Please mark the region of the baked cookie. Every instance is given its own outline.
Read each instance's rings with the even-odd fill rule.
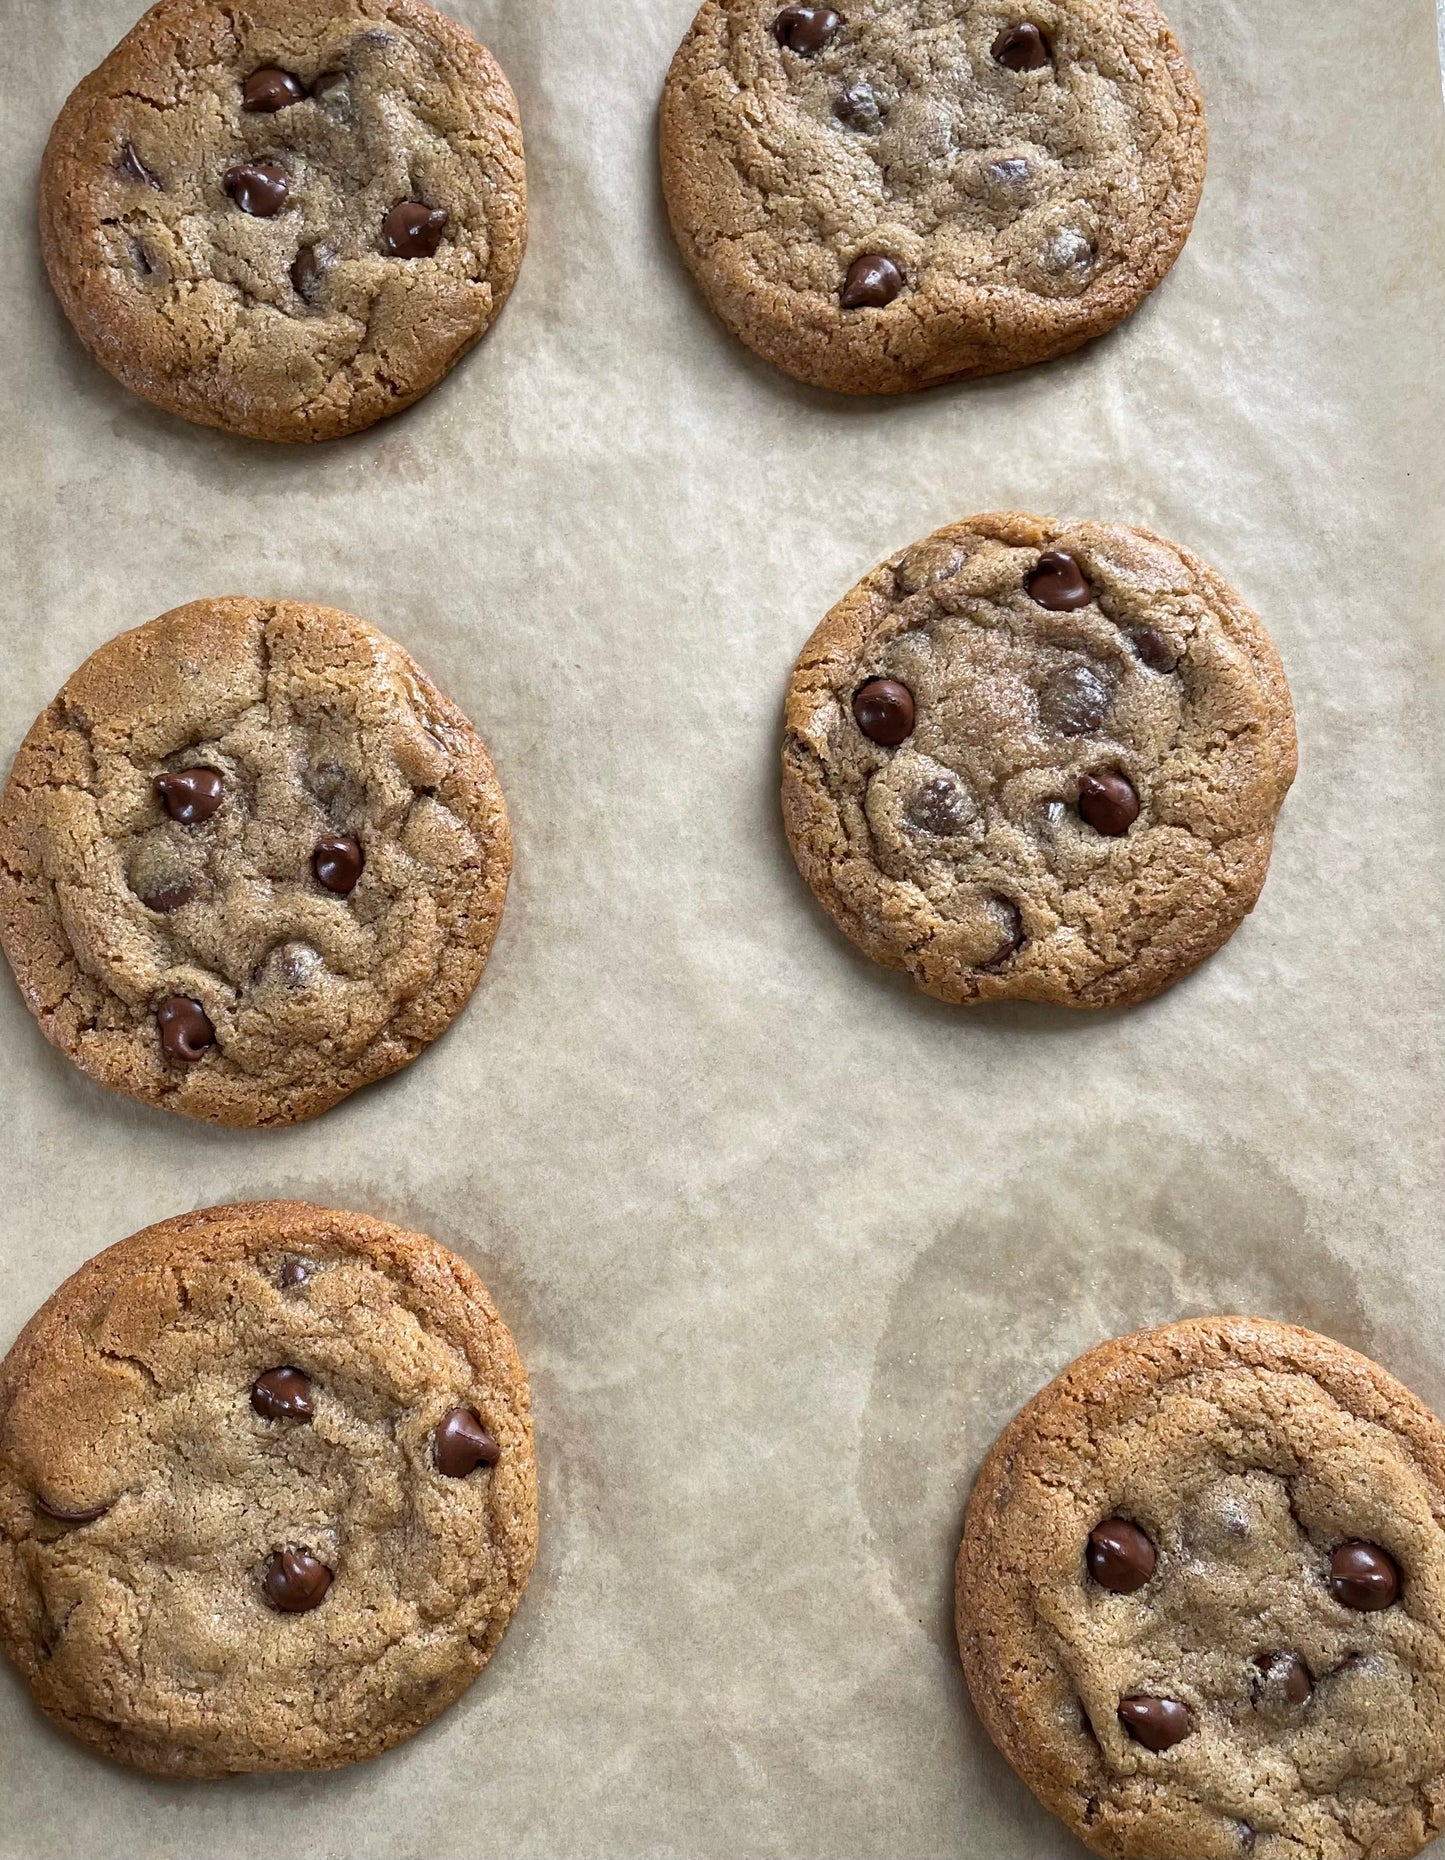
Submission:
[[[355,1214],[282,1201],[208,1209],[151,1226],[90,1260],[45,1303],[0,1366],[0,1638],[48,1718],[104,1755],[162,1775],[204,1777],[244,1771],[331,1767],[375,1755],[414,1733],[462,1695],[494,1651],[520,1599],[536,1556],[537,1496],[527,1381],[510,1335],[472,1268],[431,1240]]]
[[[0,940],[43,1033],[91,1077],[152,1104],[227,1125],[284,1125],[316,1116],[358,1087],[402,1068],[455,1019],[481,975],[503,908],[512,855],[504,802],[483,742],[396,643],[349,614],[294,603],[229,598],[192,603],[111,641],[87,659],[28,733],[0,802]]]
[[[873,570],[827,615],[799,657],[787,696],[783,791],[785,826],[799,869],[841,929],[874,960],[907,972],[924,991],[959,1004],[1006,997],[1085,1007],[1122,1006],[1154,995],[1220,947],[1255,903],[1266,874],[1275,817],[1296,770],[1295,726],[1282,668],[1262,625],[1217,574],[1191,553],[1143,530],[1093,523],[1066,526],[1011,512],[975,517],[942,529]]]
[[[523,147],[515,98],[495,59],[462,28],[419,0],[160,0],[70,97],[54,126],[41,170],[41,246],[55,293],[89,353],[133,392],[185,418],[260,439],[310,442],[355,432],[409,405],[435,385],[485,333],[506,300],[521,262],[527,230]]]
[[[787,373],[816,386],[858,394],[910,391],[951,379],[992,374],[1062,355],[1117,325],[1161,282],[1185,243],[1202,191],[1206,157],[1205,111],[1195,77],[1153,0],[840,0],[840,6],[776,4],[776,0],[706,0],[671,64],[661,110],[662,177],[675,236],[709,304],[734,334]]]
[[[957,1633],[970,1690],[985,1727],[1021,1777],[1096,1853],[1150,1860],[1318,1860],[1413,1855],[1445,1826],[1445,1427],[1379,1365],[1317,1334],[1256,1318],[1186,1321],[1109,1342],[1082,1357],[1030,1402],[994,1445],[973,1488],[956,1574]]]

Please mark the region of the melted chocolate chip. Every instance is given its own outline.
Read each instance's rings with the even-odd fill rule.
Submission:
[[[1130,1736],[1151,1752],[1162,1752],[1181,1742],[1193,1729],[1192,1715],[1185,1705],[1176,1700],[1144,1695],[1123,1698],[1118,1708],[1118,1714]]]
[[[1025,936],[1022,914],[1018,906],[1010,899],[997,897],[992,900],[995,913],[1005,919],[1003,939],[998,949],[981,966],[987,968],[996,968],[1007,962],[1023,943]]]
[[[430,208],[416,200],[405,200],[392,207],[383,218],[381,232],[382,249],[389,255],[401,258],[430,257],[437,251],[448,217],[445,210]]]
[[[256,1413],[269,1420],[310,1419],[314,1412],[309,1378],[300,1370],[290,1366],[271,1369],[258,1376],[252,1386],[250,1400]]]
[[[150,893],[143,895],[141,901],[147,908],[160,914],[168,914],[192,902],[197,894],[195,885],[183,880],[162,887]]]
[[[940,837],[951,837],[967,830],[974,816],[962,789],[952,777],[937,776],[920,786],[908,800],[905,811],[910,823],[921,830]]]
[[[323,1601],[333,1581],[332,1572],[309,1552],[288,1547],[271,1553],[264,1568],[262,1586],[266,1600],[279,1612],[298,1613],[310,1611]]]
[[[159,179],[146,165],[131,142],[127,141],[122,144],[120,152],[120,166],[130,177],[159,191],[162,185]]]
[[[279,67],[269,66],[258,69],[247,78],[243,87],[243,110],[254,113],[273,113],[303,100],[307,94],[305,88],[295,76]]]
[[[1301,1705],[1309,1699],[1313,1690],[1313,1681],[1309,1667],[1301,1655],[1291,1650],[1277,1650],[1256,1655],[1252,1663],[1257,1672],[1253,1688],[1257,1702]]]
[[[352,836],[333,836],[318,840],[312,863],[316,880],[327,890],[340,895],[349,894],[358,882],[365,864],[364,853],[358,841]]]
[[[460,1478],[468,1475],[479,1467],[495,1465],[500,1457],[499,1445],[471,1408],[456,1407],[449,1411],[440,1422],[434,1437],[434,1459],[438,1471],[446,1477]]]
[[[1045,724],[1065,735],[1080,735],[1097,731],[1109,713],[1113,694],[1111,682],[1100,670],[1086,663],[1061,668],[1049,676],[1039,691],[1039,713]]]
[[[1171,672],[1176,669],[1178,662],[1177,655],[1162,634],[1152,627],[1145,625],[1138,625],[1126,629],[1126,636],[1130,641],[1140,661],[1151,669],[1163,673]]]
[[[240,210],[254,217],[272,217],[284,207],[289,194],[289,184],[284,170],[274,162],[239,164],[226,171],[222,181],[225,191]]]
[[[64,1508],[52,1503],[42,1495],[36,1494],[36,1508],[46,1517],[56,1522],[76,1527],[94,1521],[105,1515],[110,1508],[109,1504],[102,1504],[91,1508],[79,1509]]]
[[[320,248],[314,245],[301,247],[291,267],[290,276],[292,284],[298,295],[308,302],[314,302],[325,269],[325,265]]]
[[[298,1258],[292,1258],[285,1261],[277,1275],[277,1283],[283,1289],[293,1289],[304,1284],[312,1277],[314,1269],[309,1263]]]
[[[772,32],[780,45],[802,56],[814,57],[823,49],[844,23],[841,16],[831,8],[814,5],[790,5],[781,10],[772,21]]]
[[[998,64],[1017,72],[1040,69],[1051,61],[1051,49],[1049,43],[1037,26],[1031,23],[1020,23],[1005,28],[996,36],[991,48],[991,55]]]
[[[221,806],[224,795],[224,780],[215,770],[204,767],[194,767],[156,776],[154,786],[169,816],[183,825],[199,824],[211,818]]]
[[[915,705],[912,693],[903,684],[891,679],[877,678],[865,682],[854,695],[852,709],[860,731],[872,741],[891,747],[903,743],[912,732],[915,722]]]
[[[1136,1523],[1119,1517],[1112,1517],[1099,1522],[1090,1532],[1086,1552],[1086,1562],[1089,1574],[1098,1585],[1112,1593],[1131,1594],[1141,1588],[1151,1577],[1156,1566],[1157,1552],[1151,1539]]]
[[[1330,1565],[1330,1588],[1335,1599],[1344,1606],[1356,1611],[1375,1612],[1390,1607],[1398,1598],[1401,1585],[1400,1572],[1392,1557],[1379,1546],[1359,1540],[1351,1540],[1339,1545],[1332,1554]]]
[[[1073,611],[1090,604],[1095,598],[1094,591],[1073,556],[1063,551],[1048,551],[1041,554],[1036,565],[1026,578],[1024,585],[1027,592],[1036,603],[1052,611]]]
[[[891,258],[880,254],[862,254],[855,258],[849,266],[839,299],[842,309],[866,307],[884,307],[893,301],[903,289],[905,281],[902,272]]]
[[[877,130],[882,124],[882,110],[872,86],[866,80],[858,79],[840,91],[833,104],[834,114],[839,121],[858,131],[869,132]]]
[[[1139,815],[1140,806],[1136,791],[1126,777],[1116,772],[1083,774],[1079,782],[1078,811],[1081,818],[1097,832],[1109,838],[1125,835]]]
[[[180,995],[171,995],[161,1001],[156,1012],[162,1048],[169,1057],[188,1063],[198,1062],[215,1042],[214,1027],[201,1005],[192,998]]]

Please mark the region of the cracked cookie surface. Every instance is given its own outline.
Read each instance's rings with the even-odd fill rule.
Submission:
[[[314,441],[355,432],[412,403],[438,382],[483,335],[505,302],[522,260],[526,234],[525,172],[516,101],[495,59],[462,28],[419,0],[257,0],[243,9],[211,0],[160,0],[67,101],[51,134],[41,174],[41,243],[52,286],[92,356],[135,393],[183,417],[260,439]]]
[[[227,1125],[283,1125],[315,1116],[356,1088],[402,1068],[454,1020],[481,976],[504,905],[512,853],[504,802],[485,747],[470,724],[393,641],[351,615],[301,604],[229,598],[192,603],[108,642],[75,673],[24,739],[0,805],[0,937],[26,1000],[48,1038],[94,1079],[153,1104]]]
[[[925,992],[958,1004],[1008,997],[1084,1007],[1121,1006],[1153,996],[1220,947],[1252,907],[1265,880],[1276,815],[1296,770],[1294,722],[1284,673],[1263,627],[1217,574],[1190,552],[1142,530],[1102,524],[1054,525],[1032,515],[981,515],[942,529],[876,568],[830,611],[798,658],[787,696],[782,788],[785,825],[798,868],[839,927],[876,962],[906,971]]]
[[[789,374],[817,386],[856,394],[904,391],[1020,367],[1066,353],[1118,324],[1159,284],[1185,244],[1202,190],[1207,149],[1203,103],[1192,72],[1153,0],[853,0],[852,5],[779,7],[770,0],[707,0],[673,60],[661,108],[661,169],[674,235],[709,304],[736,336]]]
[[[1147,1860],[1348,1860],[1415,1855],[1445,1824],[1445,1427],[1379,1365],[1317,1334],[1256,1318],[1187,1321],[1109,1342],[1082,1357],[1030,1402],[991,1449],[972,1491],[956,1574],[957,1633],[970,1690],[986,1729],[1021,1777],[1096,1853]],[[1377,1594],[1350,1576],[1363,1565],[1383,1577]]]
[[[90,1260],[36,1313],[0,1367],[0,1636],[44,1712],[63,1729],[109,1757],[164,1775],[206,1777],[242,1771],[330,1767],[375,1755],[417,1731],[462,1694],[495,1650],[524,1590],[537,1550],[537,1493],[527,1381],[509,1332],[470,1266],[429,1239],[361,1216],[289,1202],[206,1209],[146,1229]],[[460,1414],[478,1449],[461,1460],[447,1446]]]

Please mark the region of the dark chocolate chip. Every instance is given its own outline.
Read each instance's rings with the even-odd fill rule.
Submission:
[[[805,57],[816,57],[843,25],[842,17],[832,8],[814,5],[790,5],[781,10],[772,21],[772,32],[781,46]]]
[[[258,69],[246,79],[243,89],[243,107],[245,111],[255,113],[273,113],[303,100],[307,94],[305,88],[295,76],[279,67],[269,66]]]
[[[350,893],[358,882],[365,864],[364,853],[358,841],[352,836],[333,836],[318,840],[312,863],[316,879],[326,890],[342,895]]]
[[[860,254],[849,266],[839,300],[842,308],[883,307],[892,302],[902,290],[905,282],[902,272],[891,258],[880,254]]]
[[[1164,636],[1151,626],[1139,625],[1126,628],[1126,636],[1130,641],[1139,659],[1151,669],[1162,673],[1175,671],[1178,663],[1178,657]]]
[[[1080,817],[1101,835],[1116,837],[1126,834],[1139,815],[1140,806],[1136,791],[1126,777],[1116,772],[1085,773],[1079,780],[1078,810]]]
[[[853,129],[864,132],[878,130],[882,121],[882,110],[872,86],[866,80],[858,79],[843,88],[834,100],[833,110],[837,119]]]
[[[1090,1533],[1086,1551],[1087,1568],[1092,1579],[1105,1589],[1118,1594],[1133,1594],[1150,1579],[1156,1566],[1157,1552],[1151,1539],[1136,1523],[1120,1517],[1110,1517],[1095,1525]]]
[[[306,1283],[313,1275],[313,1268],[309,1263],[298,1258],[289,1258],[282,1266],[278,1274],[277,1283],[282,1289],[293,1289]]]
[[[1150,1751],[1161,1752],[1177,1744],[1187,1737],[1193,1729],[1192,1715],[1185,1705],[1176,1700],[1145,1695],[1137,1695],[1123,1699],[1118,1708],[1118,1714],[1130,1736]]]
[[[226,171],[223,180],[224,190],[242,212],[255,217],[271,217],[281,211],[289,195],[289,185],[284,170],[275,162],[242,163]]]
[[[392,207],[383,218],[381,232],[382,249],[389,255],[401,258],[431,257],[438,248],[448,217],[444,209],[434,209],[414,200],[405,200]]]
[[[314,301],[325,269],[325,265],[320,248],[311,244],[300,248],[290,270],[291,281],[298,295],[308,302]]]
[[[1005,919],[1003,939],[998,949],[981,966],[987,968],[998,968],[1015,953],[1025,940],[1024,924],[1020,908],[1011,900],[997,896],[993,901],[995,911]]]
[[[1098,668],[1087,664],[1077,664],[1058,669],[1046,679],[1039,693],[1039,713],[1045,723],[1064,735],[1079,735],[1096,731],[1108,716],[1113,694],[1111,681]]]
[[[224,780],[215,770],[204,767],[194,767],[157,776],[154,785],[167,812],[171,818],[185,825],[199,824],[211,818],[218,811],[224,797]]]
[[[434,1459],[438,1471],[447,1477],[460,1478],[468,1475],[479,1467],[495,1465],[500,1457],[499,1445],[471,1408],[456,1407],[448,1412],[437,1427],[434,1440]]]
[[[1390,1607],[1398,1599],[1401,1583],[1400,1572],[1393,1558],[1379,1546],[1359,1540],[1350,1540],[1339,1545],[1332,1554],[1330,1565],[1330,1587],[1335,1599],[1344,1606],[1356,1611],[1373,1612]]]
[[[892,679],[876,678],[864,683],[854,695],[852,709],[859,729],[871,740],[886,746],[896,746],[907,739],[915,726],[915,702],[912,694],[906,686]]]
[[[37,1494],[36,1499],[37,1509],[45,1516],[57,1522],[72,1526],[82,1525],[100,1519],[110,1508],[109,1504],[102,1504],[91,1508],[79,1509],[64,1508],[50,1502],[43,1495]]]
[[[182,880],[162,887],[153,892],[143,895],[141,901],[147,908],[160,914],[168,914],[193,901],[196,895],[196,887],[188,881]]]
[[[973,816],[963,792],[953,777],[937,776],[920,786],[909,799],[906,806],[906,815],[911,824],[928,833],[942,837],[951,837],[965,831],[971,823]]]
[[[266,1600],[279,1612],[300,1613],[314,1609],[323,1601],[333,1580],[332,1572],[308,1551],[287,1547],[271,1553],[264,1568],[262,1586]]]
[[[171,995],[161,1001],[157,1010],[157,1020],[163,1049],[168,1056],[190,1064],[199,1061],[215,1042],[214,1027],[201,1005],[193,999],[182,995]]]
[[[251,1404],[256,1413],[269,1420],[310,1419],[313,1414],[310,1380],[301,1370],[288,1366],[271,1369],[258,1376],[251,1388]]]
[[[1313,1681],[1309,1667],[1301,1655],[1291,1650],[1276,1650],[1255,1655],[1253,1662],[1257,1675],[1254,1685],[1255,1698],[1262,1703],[1280,1702],[1299,1706],[1308,1700],[1313,1690]]]
[[[1076,561],[1070,554],[1060,551],[1048,551],[1041,554],[1035,567],[1025,579],[1025,590],[1036,603],[1052,611],[1070,611],[1079,609],[1091,603],[1095,597],[1094,591]]]
[[[1036,25],[1025,22],[1006,27],[996,36],[991,48],[991,55],[998,64],[1017,72],[1040,69],[1051,61],[1051,49],[1048,41]]]
[[[157,176],[148,168],[131,142],[127,141],[122,144],[120,152],[120,164],[123,170],[134,179],[157,190],[161,189],[161,183]]]

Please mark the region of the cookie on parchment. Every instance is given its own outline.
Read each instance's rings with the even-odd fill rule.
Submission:
[[[527,1381],[509,1332],[470,1266],[431,1240],[359,1215],[279,1202],[206,1209],[146,1229],[90,1260],[33,1317],[0,1368],[0,1637],[43,1710],[60,1728],[114,1759],[171,1777],[330,1767],[373,1756],[411,1735],[462,1695],[495,1650],[524,1590],[537,1550],[537,1492]]]
[[[291,602],[226,598],[192,603],[108,642],[80,667],[26,736],[0,803],[0,936],[25,998],[48,1038],[94,1079],[153,1104],[226,1125],[282,1125],[304,1120],[408,1063],[455,1019],[480,977],[503,909],[512,854],[504,802],[486,748],[471,725],[393,641],[350,614]]]
[[[61,305],[92,356],[135,393],[191,420],[261,439],[308,442],[353,433],[409,405],[435,385],[487,331],[511,291],[526,245],[526,191],[521,132],[514,95],[494,58],[460,26],[420,0],[254,0],[243,8],[213,0],[160,0],[67,101],[52,131],[41,174],[40,221],[44,259]]]
[[[1445,1426],[1379,1365],[1320,1335],[1267,1320],[1235,1317],[1184,1322],[1114,1340],[1084,1355],[1034,1398],[999,1437],[974,1484],[955,1578],[958,1637],[970,1690],[985,1727],[1021,1777],[1096,1853],[1142,1860],[1313,1860],[1414,1855],[1445,1826]]]
[[[906,971],[924,991],[958,1004],[1008,997],[1090,1008],[1138,1002],[1169,986],[1224,943],[1254,904],[1265,878],[1275,817],[1296,770],[1295,727],[1283,670],[1262,625],[1215,572],[1190,552],[1140,529],[1006,513],[974,517],[944,528],[874,569],[824,619],[799,657],[787,695],[783,793],[785,824],[799,869],[840,928],[878,963]]]
[[[778,4],[773,0],[706,0],[672,63],[662,103],[660,141],[664,187],[675,237],[709,304],[733,333],[788,374],[816,386],[858,394],[896,392],[1017,368],[1064,354],[1117,325],[1159,284],[1183,248],[1202,192],[1207,148],[1203,102],[1194,75],[1154,0],[839,0],[838,6]]]

